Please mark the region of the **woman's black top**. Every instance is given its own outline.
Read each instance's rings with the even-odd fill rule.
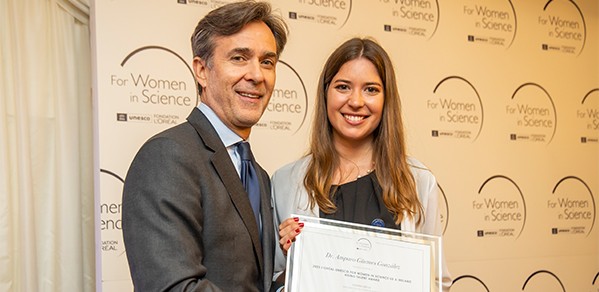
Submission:
[[[401,229],[399,225],[395,225],[392,213],[386,207],[382,198],[382,191],[375,174],[372,172],[367,175],[359,178],[354,181],[331,187],[331,193],[334,192],[333,201],[337,208],[336,212],[331,214],[327,214],[320,210],[320,217],[324,218],[344,221],[369,225],[382,226],[377,224],[383,223],[384,227],[389,228]]]

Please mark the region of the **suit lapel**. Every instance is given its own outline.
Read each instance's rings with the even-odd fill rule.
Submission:
[[[263,254],[258,227],[246,192],[241,182],[229,155],[221,140],[209,121],[199,109],[194,108],[188,119],[191,125],[195,128],[204,144],[214,152],[211,161],[235,207],[246,227],[252,241],[259,265],[262,274],[264,267],[263,262]],[[265,186],[261,180],[261,187]]]

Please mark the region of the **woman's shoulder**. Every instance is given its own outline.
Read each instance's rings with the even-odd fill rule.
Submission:
[[[412,171],[419,171],[430,172],[430,171],[426,165],[425,165],[419,160],[413,157],[409,156],[408,155],[407,160],[408,165]]]
[[[282,179],[287,179],[291,177],[295,176],[299,174],[304,174],[308,164],[311,160],[311,156],[305,156],[297,160],[284,165],[278,169],[273,173],[272,179],[274,180],[284,178]]]
[[[416,180],[430,180],[435,181],[435,178],[431,170],[423,163],[419,160],[413,157],[407,157],[407,162],[413,175]]]

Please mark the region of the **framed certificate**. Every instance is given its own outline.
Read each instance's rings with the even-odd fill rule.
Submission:
[[[288,252],[286,279],[286,292],[311,291],[391,291],[414,292],[432,292],[441,291],[441,249],[442,237],[401,231],[392,229],[299,215],[291,215],[299,218],[305,225]]]

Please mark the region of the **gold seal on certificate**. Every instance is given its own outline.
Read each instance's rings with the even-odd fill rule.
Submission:
[[[326,219],[292,215],[299,218],[305,225],[289,251],[287,261],[286,292],[311,291],[391,291],[422,292],[441,291],[441,237],[408,232],[385,228]]]

